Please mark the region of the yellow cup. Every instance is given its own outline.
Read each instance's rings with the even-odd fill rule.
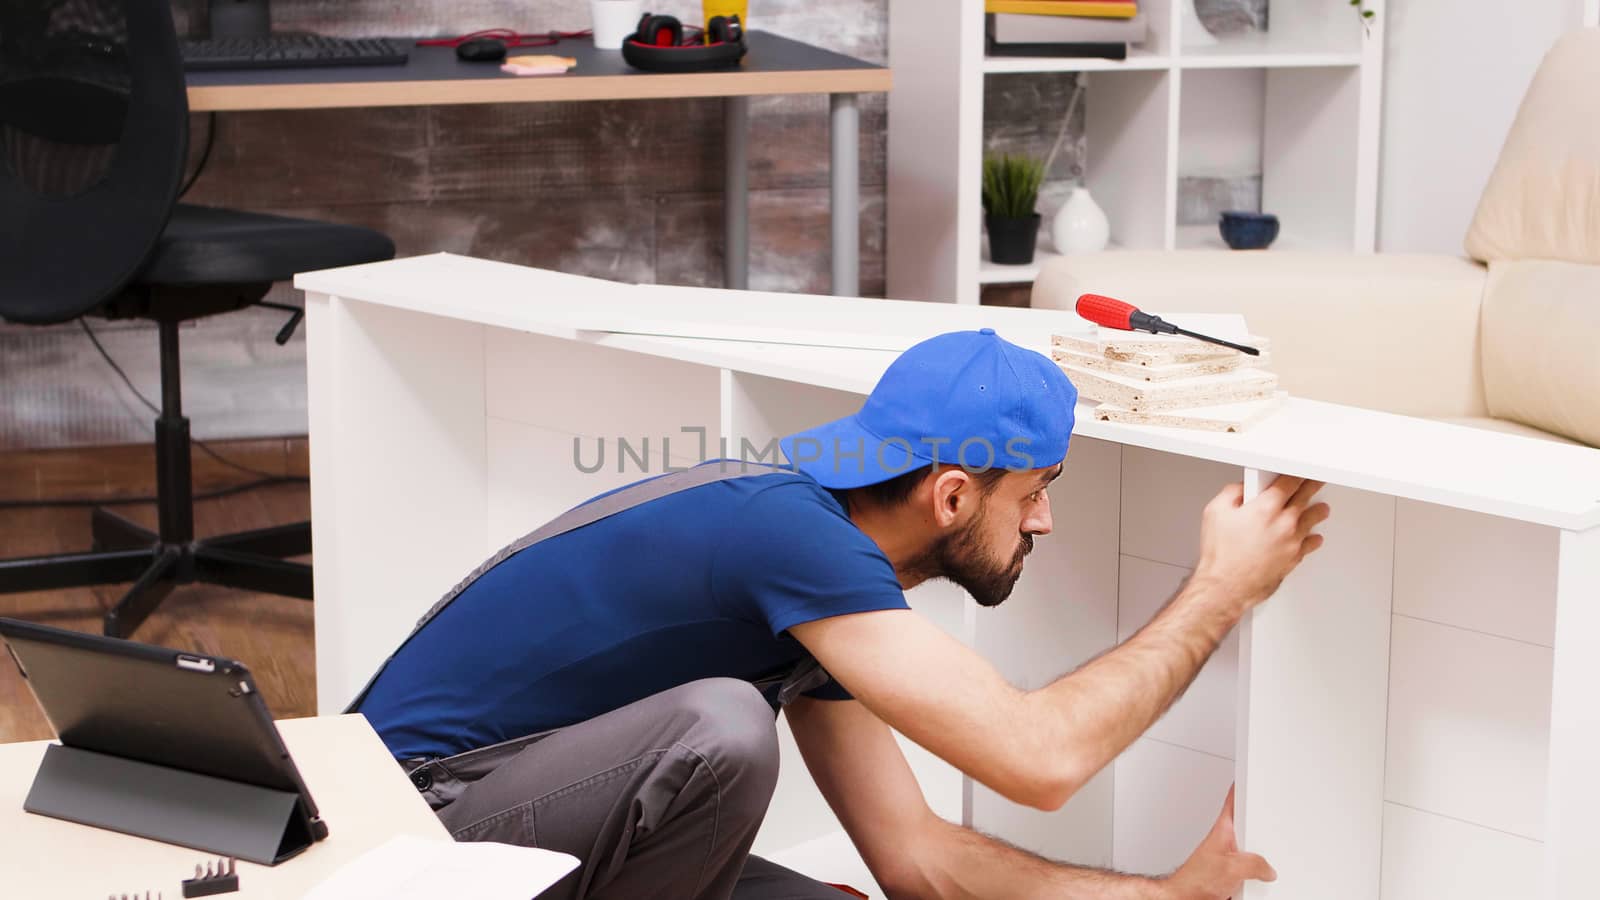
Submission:
[[[748,0],[702,0],[703,16],[703,25],[708,28],[710,20],[717,16],[731,17],[737,15],[742,28],[748,30],[748,18],[747,14]]]

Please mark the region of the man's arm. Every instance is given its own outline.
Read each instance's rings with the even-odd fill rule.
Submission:
[[[912,611],[894,610],[839,616],[794,626],[790,632],[876,716],[1009,800],[1044,809],[1056,809],[1150,726],[1185,689],[1224,636],[1247,610],[1264,601],[1302,558],[1320,546],[1321,538],[1310,531],[1328,515],[1326,505],[1308,506],[1321,484],[1281,477],[1250,504],[1243,504],[1240,485],[1231,485],[1207,506],[1202,524],[1202,549],[1196,572],[1170,604],[1133,638],[1078,670],[1037,691],[1024,692],[1011,685],[979,655]]]
[[[785,709],[809,771],[890,900],[945,898],[1029,898],[1120,900],[1196,900],[1234,896],[1245,878],[1273,878],[1272,870],[1256,855],[1242,854],[1222,841],[1232,833],[1211,837],[1173,878],[1147,878],[1052,862],[938,818],[929,808],[904,757],[887,726],[858,702],[801,699]]]

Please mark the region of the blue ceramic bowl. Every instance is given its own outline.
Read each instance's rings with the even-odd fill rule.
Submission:
[[[1226,211],[1221,214],[1219,226],[1222,238],[1230,248],[1238,250],[1265,249],[1278,237],[1280,224],[1278,218],[1274,214],[1234,211]]]

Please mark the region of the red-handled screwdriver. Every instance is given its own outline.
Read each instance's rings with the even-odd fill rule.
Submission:
[[[1120,330],[1140,330],[1158,334],[1174,334],[1183,335],[1226,347],[1254,356],[1261,355],[1258,349],[1186,330],[1171,324],[1157,316],[1145,313],[1125,302],[1095,294],[1082,294],[1076,303],[1076,310],[1080,316],[1099,325]]]

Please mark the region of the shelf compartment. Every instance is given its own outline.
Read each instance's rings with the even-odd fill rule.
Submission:
[[[1022,73],[1127,71],[1162,70],[1172,68],[1175,61],[1171,56],[1135,50],[1130,51],[1127,59],[1120,60],[1086,57],[1021,57],[985,56],[983,60],[983,71],[990,74],[1001,73],[1011,74]]]
[[[1271,31],[1229,38],[1214,45],[1182,47],[1173,61],[1180,68],[1274,68],[1360,66],[1364,58],[1361,48],[1331,43],[1325,39],[1310,39],[1288,35],[1275,34]]]

